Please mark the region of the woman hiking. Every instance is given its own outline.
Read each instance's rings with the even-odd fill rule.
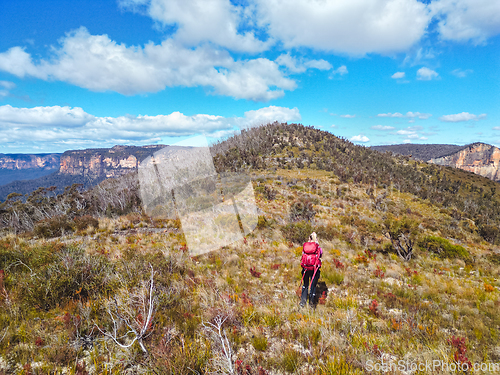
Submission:
[[[316,288],[320,275],[321,259],[323,252],[318,243],[317,236],[314,231],[309,237],[308,242],[304,243],[301,262],[302,270],[302,279],[303,283],[302,288],[300,306],[304,307],[309,296],[309,304],[311,307],[315,307],[315,294]]]

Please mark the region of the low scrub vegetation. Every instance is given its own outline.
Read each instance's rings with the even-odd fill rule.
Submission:
[[[328,144],[305,127],[307,136],[300,145],[274,139],[275,169],[263,169],[269,161],[257,153],[233,159],[251,161],[256,197],[259,213],[257,228],[243,239],[208,254],[191,257],[179,220],[151,218],[124,202],[122,214],[101,207],[100,213],[71,210],[72,214],[36,220],[34,228],[21,232],[14,227],[0,237],[0,373],[39,374],[127,374],[350,374],[383,373],[370,370],[370,364],[437,361],[463,363],[500,363],[500,259],[497,247],[481,233],[481,222],[472,220],[465,213],[450,209],[450,205],[410,191],[410,187],[390,185],[351,171],[343,172],[327,163]],[[314,308],[299,308],[301,246],[313,230],[317,233],[324,255]],[[393,165],[383,158],[378,163],[415,170],[415,179],[426,166],[401,159]],[[336,156],[350,151],[346,143],[334,143]],[[290,166],[289,152],[302,161],[302,167]],[[368,159],[374,157],[370,151],[357,150]],[[219,165],[232,160],[228,150]],[[437,184],[443,178],[428,172]],[[430,187],[422,180],[421,187],[431,194]]]

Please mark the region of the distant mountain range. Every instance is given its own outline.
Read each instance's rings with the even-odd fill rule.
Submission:
[[[108,178],[113,178],[125,175],[136,169],[141,161],[155,152],[167,146],[166,145],[136,146],[118,146],[111,148],[76,150],[67,151],[62,154],[45,154],[41,155],[15,154],[0,154],[0,200],[5,200],[8,195],[13,192],[27,194],[41,187],[57,186],[57,193],[64,191],[64,187],[77,183],[81,183],[86,187],[93,186]]]
[[[50,154],[0,154],[0,185],[5,185],[12,181],[33,179],[53,173],[59,170],[61,154],[55,153]]]
[[[410,156],[413,158],[440,165],[454,167],[478,174],[482,176],[498,182],[500,181],[500,149],[494,146],[487,144],[479,142],[463,146],[443,144],[404,144],[398,145],[376,146],[370,147],[381,152],[389,151],[398,154]]]
[[[389,151],[396,154],[411,156],[414,159],[426,161],[453,154],[467,147],[468,146],[463,146],[448,144],[399,144],[397,145],[391,145],[373,146],[370,148],[382,152]]]
[[[41,187],[57,186],[56,192],[62,192],[66,186],[76,183],[82,183],[86,188],[96,185],[105,179],[119,177],[136,170],[141,161],[167,145],[135,146],[122,146],[118,145],[111,148],[76,150],[67,151],[62,154],[0,154],[0,200],[5,200],[8,195],[13,192],[27,194]],[[500,149],[494,146],[482,143],[474,143],[464,146],[445,144],[409,144],[378,146],[374,146],[370,148],[380,152],[390,151],[395,154],[407,155],[412,158],[436,164],[458,168],[478,174],[496,181],[500,181]]]

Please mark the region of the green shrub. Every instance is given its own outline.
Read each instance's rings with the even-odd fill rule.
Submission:
[[[305,198],[301,198],[292,203],[290,210],[290,220],[293,222],[306,220],[304,221],[309,221],[309,222],[313,220],[317,212],[314,210],[313,203],[311,200]]]
[[[500,233],[500,229],[496,225],[492,225],[484,224],[479,227],[479,233],[482,238],[491,243],[495,243],[495,240],[499,237]]]
[[[96,229],[98,229],[99,225],[99,220],[89,215],[84,215],[86,216],[77,217],[73,220],[76,230],[81,231],[85,230],[90,227],[92,227]]]
[[[34,227],[34,233],[39,237],[46,238],[61,237],[65,232],[69,232],[73,230],[70,220],[66,216],[60,215],[55,217],[42,220],[36,223]]]
[[[259,214],[257,224],[257,228],[262,229],[263,229],[270,226],[271,225],[270,223],[264,216],[260,215]]]
[[[258,351],[264,351],[266,350],[268,345],[268,341],[266,337],[263,335],[255,335],[252,339],[252,341],[251,341],[254,348]]]
[[[330,284],[339,285],[344,281],[344,274],[340,272],[338,272],[334,269],[330,267],[322,267],[321,272],[321,277],[328,281]]]
[[[434,236],[427,236],[418,243],[420,247],[438,255],[441,258],[452,258],[450,259],[458,258],[466,260],[469,259],[469,254],[467,250],[463,247],[459,245],[454,245],[446,239],[440,237]]]
[[[281,231],[284,237],[289,241],[296,243],[302,243],[306,242],[309,236],[313,230],[311,224],[305,221],[302,221],[297,223],[292,223],[281,227]]]
[[[487,255],[487,259],[493,264],[498,265],[500,265],[500,254],[494,253],[492,254]]]
[[[108,260],[101,256],[88,256],[82,248],[69,247],[61,249],[48,263],[40,265],[36,268],[36,273],[28,273],[20,280],[21,294],[29,306],[47,311],[58,306],[63,306],[72,299],[86,299],[91,296],[106,293],[111,269]]]
[[[290,348],[291,349],[286,349],[282,354],[280,362],[280,366],[287,372],[292,373],[296,371],[299,368],[303,361],[303,357],[299,353],[294,350]]]
[[[315,230],[320,240],[326,240],[330,241],[334,239],[339,237],[340,234],[336,227],[330,226],[320,226],[315,229]]]

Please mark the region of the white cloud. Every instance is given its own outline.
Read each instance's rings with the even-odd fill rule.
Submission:
[[[484,119],[488,116],[486,114],[474,115],[476,114],[471,114],[467,112],[461,112],[463,113],[456,114],[446,115],[439,117],[439,121],[440,120],[444,122],[463,122],[473,120],[477,121],[478,120]]]
[[[19,108],[8,105],[0,106],[0,139],[4,147],[17,143],[22,144],[29,143],[31,148],[38,146],[46,150],[50,151],[62,144],[69,145],[66,147],[95,147],[95,145],[110,145],[128,143],[140,144],[155,143],[163,137],[187,136],[202,133],[209,135],[213,137],[231,133],[239,127],[249,127],[276,121],[281,122],[297,121],[301,119],[299,109],[272,106],[246,112],[243,117],[229,118],[214,115],[202,114],[187,116],[179,112],[174,112],[167,115],[148,116],[148,115],[109,117],[98,117],[88,114],[81,108],[61,107],[57,106],[49,107]]]
[[[413,112],[409,111],[411,112],[407,112],[405,116],[409,118],[416,118],[423,119],[427,119],[433,115],[427,113]]]
[[[424,34],[430,19],[430,14],[425,4],[415,0],[341,0],[335,1],[313,0],[255,0],[257,6],[256,10],[259,21],[263,27],[267,27],[267,31],[271,37],[281,41],[286,48],[304,47],[353,55],[363,55],[369,53],[387,53],[405,50],[418,41]]]
[[[398,112],[394,113],[378,114],[377,117],[403,117],[403,115],[401,113]]]
[[[430,8],[434,16],[438,19],[438,28],[441,38],[445,40],[458,41],[464,42],[471,41],[477,44],[483,44],[488,38],[500,33],[500,2],[495,0],[438,0],[430,3]]]
[[[336,126],[337,125],[333,124],[332,123],[331,128],[335,128]]]
[[[227,0],[146,0],[119,0],[120,5],[125,8],[137,11],[143,9],[154,20],[164,26],[175,25],[177,28],[173,36],[174,40],[185,46],[196,46],[204,42],[209,42],[233,51],[249,52],[254,53],[266,50],[272,41],[265,42],[257,38],[252,30],[241,32],[240,28],[254,22],[249,17],[251,10],[236,5]]]
[[[333,68],[331,64],[323,59],[319,60],[298,59],[290,55],[290,53],[279,55],[279,57],[274,61],[281,66],[285,66],[291,73],[302,73],[309,69],[313,68],[321,70],[329,70]]]
[[[396,79],[400,79],[405,77],[405,72],[398,72],[394,73],[391,77],[391,78]]]
[[[422,133],[423,128],[420,126],[412,126],[405,129],[402,129],[395,132],[395,134],[400,136],[405,139],[404,140],[405,143],[409,142],[412,140],[427,140],[427,137],[423,136]]]
[[[340,74],[338,75],[342,76],[349,73],[348,72],[347,67],[344,65],[343,65],[338,68],[332,71],[332,75]]]
[[[369,138],[364,135],[360,134],[361,135],[357,135],[350,138],[350,141],[355,142],[365,143],[370,141]]]
[[[270,106],[257,110],[253,110],[245,112],[245,117],[239,120],[239,125],[243,127],[253,126],[271,123],[275,121],[284,122],[301,121],[301,116],[299,111],[296,107],[291,109],[284,107]]]
[[[75,108],[55,106],[51,107],[17,108],[9,105],[0,106],[0,127],[11,126],[19,126],[24,128],[29,127],[29,128],[36,127],[40,125],[46,125],[62,127],[75,127],[82,126],[95,118],[82,110],[82,108],[77,107]]]
[[[344,115],[340,115],[340,117],[345,118],[354,118],[357,116],[355,115],[346,114]]]
[[[412,135],[416,134],[416,131],[412,130],[411,130],[405,129],[407,130],[398,130],[396,133],[396,134],[401,135]]]
[[[378,130],[386,131],[390,130],[394,130],[395,128],[391,126],[375,125],[376,126],[372,126],[371,129]]]
[[[30,55],[17,46],[4,53],[0,53],[0,69],[21,77],[31,76],[43,79],[54,79],[66,82],[95,91],[111,90],[127,95],[160,91],[166,87],[181,86],[203,86],[217,94],[259,101],[271,100],[284,95],[284,90],[293,90],[296,86],[295,81],[288,78],[279,69],[278,64],[265,58],[235,61],[228,52],[208,46],[202,46],[192,49],[183,47],[168,39],[157,46],[151,42],[142,47],[128,46],[111,41],[107,35],[91,35],[83,27],[61,38],[61,47],[54,50],[54,56],[50,59],[34,63]]]
[[[460,69],[455,69],[450,73],[460,78],[464,78],[468,75],[474,72],[472,71],[474,70],[468,69],[464,70]]]
[[[420,126],[410,126],[405,129],[402,129],[395,132],[395,134],[402,136],[405,140],[418,139],[422,140],[427,139],[427,138],[421,135],[421,132],[423,128]]]
[[[377,117],[385,117],[402,118],[404,117],[412,119],[416,118],[423,119],[427,119],[433,115],[427,113],[413,112],[409,111],[404,115],[398,112],[392,113],[386,113],[378,114]]]
[[[421,67],[417,72],[417,79],[420,80],[430,80],[435,79],[439,77],[439,74],[433,70],[430,69],[426,67]]]

